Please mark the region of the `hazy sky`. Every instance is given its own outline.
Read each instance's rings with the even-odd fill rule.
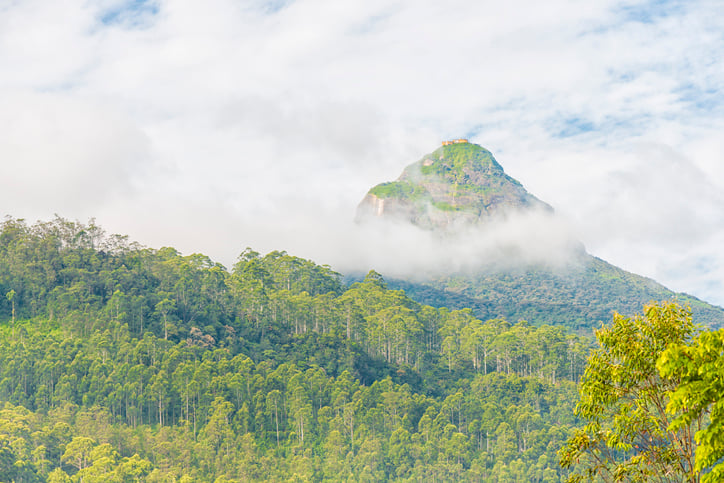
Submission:
[[[313,0],[101,1],[0,0],[0,213],[32,221],[60,216],[85,221],[92,216],[109,232],[126,234],[150,247],[171,245],[185,253],[202,252],[229,266],[247,245],[261,252],[279,249],[337,267],[350,257],[361,264],[380,263],[359,245],[372,244],[352,224],[356,205],[372,185],[396,178],[405,166],[432,151],[446,138],[465,137],[491,150],[499,162],[532,193],[555,207],[565,226],[597,257],[724,306],[724,11],[721,1],[441,1]]]

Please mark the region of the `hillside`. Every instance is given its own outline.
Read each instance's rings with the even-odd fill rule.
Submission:
[[[706,303],[690,295],[673,292],[655,281],[623,270],[587,253],[580,242],[571,241],[566,264],[550,264],[544,260],[520,262],[512,255],[501,263],[469,263],[474,269],[438,271],[427,275],[418,272],[414,278],[390,279],[390,286],[403,289],[419,303],[456,308],[471,307],[479,318],[503,317],[511,321],[524,320],[534,324],[550,323],[562,325],[584,333],[610,319],[614,311],[630,315],[639,310],[642,305],[653,300],[676,300],[691,307],[697,321],[711,327],[724,327],[724,309]],[[489,151],[475,144],[464,142],[445,145],[405,168],[398,180],[373,186],[358,206],[357,220],[362,223],[377,220],[411,224],[444,237],[446,250],[455,250],[454,237],[465,230],[481,229],[506,216],[524,213],[552,212],[552,208],[526,191],[521,183],[507,175]],[[514,247],[506,251],[513,254],[519,251]]]
[[[570,266],[565,270],[541,266],[524,267],[503,272],[495,270],[479,272],[475,274],[452,274],[423,282],[395,279],[388,280],[390,287],[404,290],[412,298],[422,303],[455,309],[466,307],[472,308],[477,317],[484,319],[500,317],[512,321],[525,320],[533,324],[552,323],[563,325],[579,332],[590,334],[590,330],[608,322],[614,312],[629,315],[638,312],[643,304],[652,301],[674,300],[691,308],[696,320],[705,326],[720,327],[724,324],[724,310],[686,294],[672,292],[653,280],[627,272],[593,256],[585,255],[578,265]]]
[[[390,290],[380,275],[372,271],[361,281],[345,287],[332,269],[277,251],[263,256],[247,248],[230,271],[202,254],[182,255],[172,248],[146,249],[119,235],[107,236],[99,226],[58,219],[29,226],[21,220],[5,219],[0,231],[0,481],[66,481],[230,482],[253,481],[564,481],[567,472],[558,467],[556,452],[578,424],[572,413],[590,342],[559,327],[478,319],[468,310],[438,309],[415,302],[402,291]]]

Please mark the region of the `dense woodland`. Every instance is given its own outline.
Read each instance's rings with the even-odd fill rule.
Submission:
[[[263,256],[246,248],[230,271],[202,254],[183,256],[172,248],[148,249],[117,235],[108,236],[93,222],[83,224],[62,219],[30,225],[21,220],[6,218],[0,234],[0,481],[359,481],[562,481],[569,470],[559,468],[556,453],[579,423],[572,412],[578,398],[576,384],[584,370],[591,342],[560,327],[475,318],[470,310],[451,310],[420,305],[398,290],[388,289],[381,275],[371,271],[362,281],[346,286],[332,269],[277,251]]]
[[[615,312],[630,315],[640,312],[643,305],[653,300],[677,300],[681,305],[689,306],[698,322],[709,327],[724,327],[724,310],[686,294],[673,292],[652,280],[623,270],[588,254],[581,250],[566,266],[556,269],[545,265],[501,268],[497,267],[481,268],[473,273],[442,276],[424,282],[390,279],[389,287],[402,289],[414,299],[433,306],[453,308],[471,308],[477,317],[486,320],[490,318],[523,319],[535,325],[544,324],[562,325],[581,335],[590,335],[592,330],[610,322]]]

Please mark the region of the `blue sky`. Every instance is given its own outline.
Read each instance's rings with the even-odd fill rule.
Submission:
[[[98,20],[105,26],[121,25],[126,28],[141,28],[145,26],[153,25],[155,18],[159,12],[159,3],[152,0],[134,0],[115,2],[105,6],[98,12]]]
[[[593,255],[724,306],[724,63],[724,10],[717,1],[621,1],[573,2],[568,0],[493,2],[411,0],[293,1],[72,1],[0,1],[0,169],[2,214],[34,220],[60,215],[84,220],[94,216],[108,231],[124,233],[149,246],[173,245],[187,253],[203,252],[230,266],[246,245],[261,251],[280,249],[341,268],[351,259],[379,268],[390,261],[369,252],[391,251],[414,235],[404,234],[389,247],[367,239],[351,223],[356,205],[371,185],[396,178],[405,166],[436,148],[443,139],[467,136],[492,151],[507,172],[556,209],[560,219],[553,229],[581,239]]]

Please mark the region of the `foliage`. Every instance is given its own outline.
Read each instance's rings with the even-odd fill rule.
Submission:
[[[463,208],[459,207],[461,206],[453,205],[444,201],[440,201],[438,202],[433,202],[432,205],[439,210],[444,211],[457,211]]]
[[[414,201],[430,197],[429,193],[422,186],[404,181],[396,181],[379,184],[373,188],[368,192],[380,198],[395,198]]]
[[[662,354],[657,363],[662,377],[679,379],[680,383],[672,395],[667,408],[670,414],[676,415],[670,426],[672,430],[678,430],[700,422],[704,418],[708,419],[709,424],[698,431],[695,436],[697,445],[696,452],[695,470],[703,473],[702,482],[716,482],[724,479],[724,384],[721,377],[724,367],[724,330],[714,331],[703,331],[691,344],[673,344]]]
[[[433,206],[443,211],[466,211],[477,215],[495,208],[499,205],[504,208],[517,208],[521,206],[536,205],[545,206],[539,200],[527,193],[519,182],[505,173],[489,151],[475,144],[461,143],[442,147],[405,169],[399,182],[409,184],[414,188],[422,189],[433,194]]]
[[[450,177],[459,182],[464,180],[465,170],[471,170],[493,172],[497,175],[504,175],[503,169],[497,162],[489,151],[473,143],[461,143],[443,146],[424,158],[433,162],[430,163],[422,163],[420,169],[422,173],[426,175],[433,174],[443,177]],[[519,185],[518,182],[510,178],[514,183]]]
[[[561,465],[568,468],[579,462],[583,467],[581,472],[571,476],[570,481],[577,481],[584,477],[589,481],[595,477],[608,481],[699,481],[694,465],[693,425],[699,425],[700,421],[670,427],[670,418],[667,409],[670,394],[677,387],[678,378],[660,377],[656,367],[656,360],[669,344],[684,344],[691,336],[694,329],[689,311],[674,303],[648,305],[644,307],[644,314],[630,318],[615,314],[612,325],[595,331],[600,346],[591,353],[580,387],[581,398],[575,410],[576,415],[587,421],[585,427],[576,430],[573,436],[561,451]]]

